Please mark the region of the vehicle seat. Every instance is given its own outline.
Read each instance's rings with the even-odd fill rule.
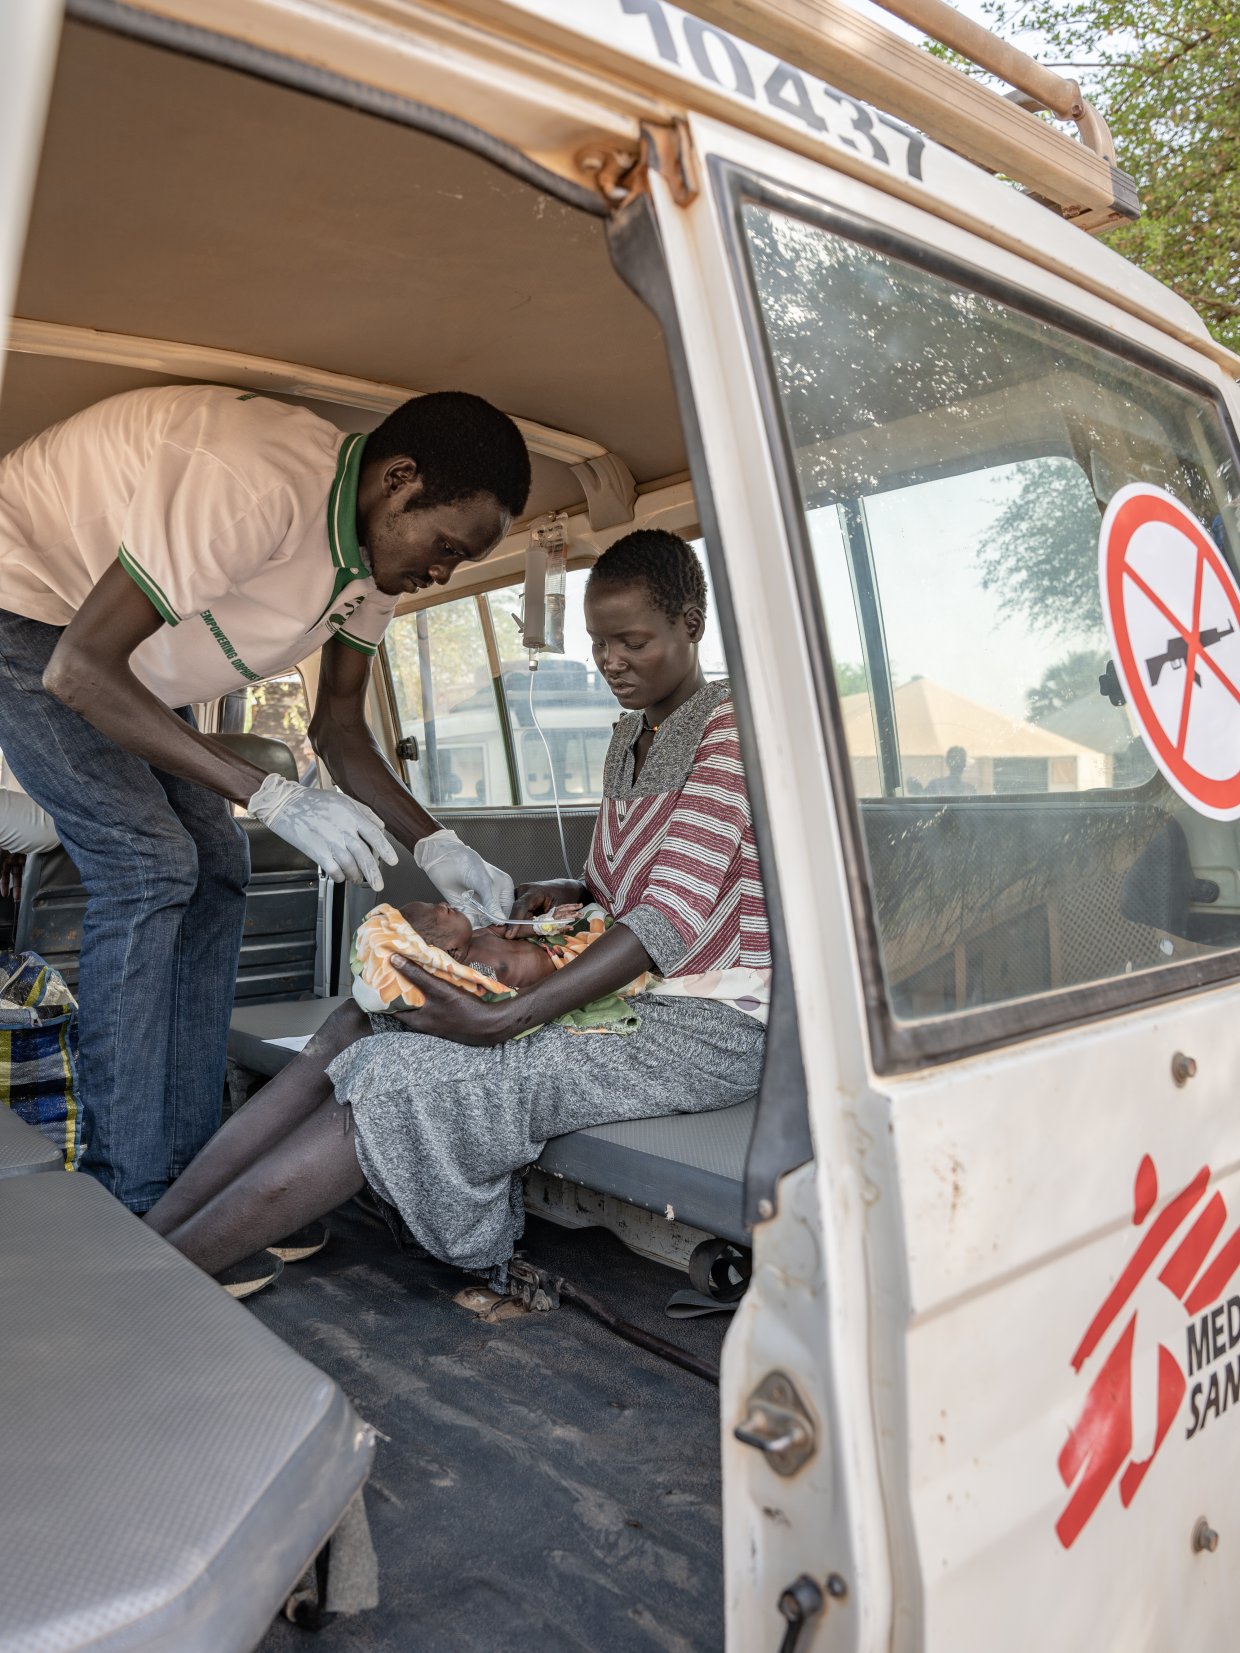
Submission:
[[[316,952],[321,922],[322,901],[318,865],[259,822],[242,815],[251,855],[251,874],[236,992],[238,1002],[275,1002],[308,996],[316,990]],[[15,933],[16,951],[34,951],[59,970],[71,987],[76,985],[87,896],[71,858],[62,846],[28,857]],[[281,741],[253,734],[219,734],[214,737],[263,770],[297,781],[294,753]]]

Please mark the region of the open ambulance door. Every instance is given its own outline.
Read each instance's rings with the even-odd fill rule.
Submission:
[[[753,1277],[725,1342],[721,1402],[727,1647],[737,1653],[775,1653],[789,1627],[787,1613],[806,1617],[797,1650],[887,1646],[890,1627],[890,1555],[870,1394],[871,1310],[866,1253],[866,1211],[880,1193],[855,1151],[860,1126],[850,1101],[866,1091],[866,1060],[848,896],[828,764],[828,738],[812,711],[827,690],[822,641],[806,627],[806,580],[791,543],[778,455],[773,454],[730,245],[726,188],[735,167],[782,171],[791,157],[707,120],[689,125],[698,194],[686,205],[681,181],[651,169],[649,191],[612,220],[612,248],[617,267],[659,314],[671,354],[738,714],[771,918],[775,973],[767,1063],[746,1176],[746,1215],[754,1234]],[[821,187],[830,175],[808,164],[799,170]]]
[[[1240,1429],[1240,1118],[1229,1097],[1240,1054],[1235,987],[1240,931],[1240,816],[1211,820],[1165,775],[1131,694],[1110,693],[1125,615],[1100,607],[1097,557],[1103,513],[1120,488],[1170,495],[1206,575],[1198,630],[1162,622],[1176,595],[1139,620],[1160,647],[1133,668],[1158,675],[1206,770],[1233,759],[1183,696],[1239,714],[1240,590],[1235,581],[1240,466],[1219,370],[1209,358],[1100,296],[1139,277],[1106,249],[1079,238],[1089,280],[1070,281],[915,204],[907,185],[932,167],[958,218],[988,188],[1026,245],[1074,232],[896,126],[780,68],[779,95],[817,121],[842,171],[695,117],[676,146],[654,144],[648,198],[620,209],[612,228],[618,268],[651,297],[665,266],[665,315],[728,640],[778,944],[769,1062],[747,1177],[754,1277],[725,1345],[722,1415],[728,1649],[772,1653],[799,1614],[798,1652],[1191,1646],[1221,1638],[1240,1610],[1240,1576],[1213,1552],[1240,1530],[1240,1498],[1224,1436]],[[1180,673],[1177,635],[1199,669]]]
[[[59,36],[62,7],[58,0],[24,0],[0,9],[0,328],[6,334],[17,282]],[[0,353],[0,379],[3,374],[3,357]]]

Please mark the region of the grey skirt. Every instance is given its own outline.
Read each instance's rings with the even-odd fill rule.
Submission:
[[[478,1048],[400,1029],[387,1017],[372,1017],[374,1031],[337,1056],[327,1069],[339,1101],[352,1105],[358,1161],[370,1186],[397,1211],[416,1243],[435,1256],[469,1270],[486,1271],[506,1264],[525,1223],[519,1172],[538,1158],[547,1139],[584,1127],[679,1112],[709,1111],[737,1103],[757,1093],[761,1073],[766,1031],[755,1019],[713,1000],[639,995],[633,1002],[641,1025],[628,1035],[574,1033],[554,1025],[496,1047]]]

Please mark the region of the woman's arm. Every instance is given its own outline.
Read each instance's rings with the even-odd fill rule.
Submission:
[[[391,961],[398,972],[416,984],[426,996],[425,1006],[403,1014],[400,1018],[409,1029],[469,1045],[496,1045],[619,990],[651,968],[651,958],[635,935],[620,920],[570,964],[514,999],[490,1003],[474,998],[432,976],[395,954]]]

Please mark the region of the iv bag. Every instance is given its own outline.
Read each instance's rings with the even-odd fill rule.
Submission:
[[[564,650],[564,627],[568,542],[567,522],[563,513],[554,513],[533,528],[527,553],[524,595],[522,644],[527,650],[562,654]]]

